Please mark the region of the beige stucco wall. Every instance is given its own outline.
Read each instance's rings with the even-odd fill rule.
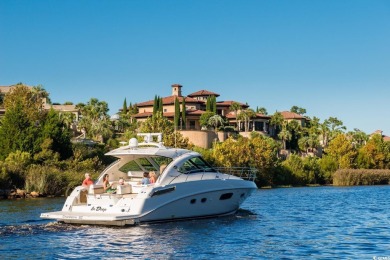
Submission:
[[[213,143],[215,139],[218,139],[218,135],[213,131],[207,130],[181,130],[180,132],[183,136],[188,138],[190,142],[196,146],[204,148],[211,148]]]

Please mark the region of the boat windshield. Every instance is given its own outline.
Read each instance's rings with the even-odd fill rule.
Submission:
[[[179,172],[187,174],[191,173],[200,172],[216,172],[216,170],[206,162],[203,158],[199,157],[194,157],[190,159],[189,159],[183,163],[183,165],[179,168]]]
[[[119,171],[126,173],[130,171],[135,172],[140,171],[144,172],[145,171],[159,171],[161,165],[168,165],[172,160],[172,158],[171,158],[160,156],[156,157],[143,157],[132,160],[128,162],[121,167],[120,166]]]

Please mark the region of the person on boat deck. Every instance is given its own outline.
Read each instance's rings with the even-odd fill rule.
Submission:
[[[94,184],[93,180],[92,180],[90,175],[89,173],[85,173],[85,178],[83,182],[82,181],[82,186],[86,187],[90,185]]]
[[[120,178],[118,182],[118,185],[124,185],[125,183],[124,184],[124,179],[122,178]]]
[[[151,184],[156,182],[156,175],[154,171],[150,171],[152,172],[149,172],[149,177],[150,175],[149,181]]]
[[[149,173],[148,172],[144,172],[143,176],[144,176],[142,180],[141,179],[141,184],[144,185],[150,184],[149,175]]]
[[[164,171],[167,166],[166,164],[162,164],[161,166],[160,164],[160,170],[159,174],[161,175],[163,171]]]
[[[103,178],[103,189],[105,193],[113,193],[117,190],[113,188],[109,182],[109,175],[107,174],[105,174]]]

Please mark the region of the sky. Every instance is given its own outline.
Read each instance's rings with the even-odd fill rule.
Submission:
[[[110,108],[109,115],[116,114],[125,101],[132,104],[154,99],[155,95],[163,97],[172,95],[171,84],[181,84],[184,96],[203,89],[220,94],[218,101],[232,100],[248,104],[252,108],[265,107],[270,115],[278,111],[287,111],[296,106],[306,109],[306,116],[320,118],[321,122],[330,117],[335,117],[342,121],[349,131],[358,129],[369,134],[380,129],[386,135],[390,135],[390,1],[386,0],[225,0],[57,0],[0,0],[0,86],[9,86],[20,82],[32,86],[42,85],[49,93],[51,101],[57,103],[87,103],[92,97],[107,102]]]

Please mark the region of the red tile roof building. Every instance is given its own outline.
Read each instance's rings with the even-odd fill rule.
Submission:
[[[172,96],[162,97],[163,109],[163,115],[172,121],[174,120],[175,102],[176,97],[180,103],[180,110],[184,99],[185,100],[186,110],[186,122],[182,122],[185,124],[185,129],[201,130],[201,127],[199,121],[200,116],[205,112],[207,98],[211,96],[219,97],[220,95],[217,93],[206,90],[202,90],[192,93],[187,96],[182,96],[182,86],[178,84],[172,84]],[[234,101],[216,101],[217,115],[226,116],[232,124],[236,124],[235,115],[231,115],[230,106],[234,103],[240,104],[241,108],[245,109],[249,107],[248,105]],[[154,100],[149,100],[147,101],[136,104],[139,113],[133,116],[133,117],[142,122],[153,114],[153,110]]]

